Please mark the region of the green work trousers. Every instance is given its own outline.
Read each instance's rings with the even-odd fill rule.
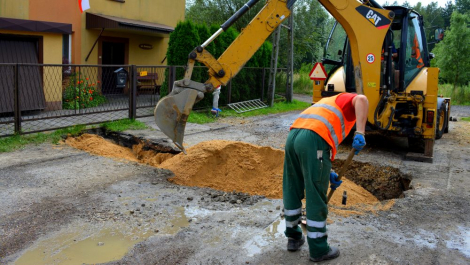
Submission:
[[[286,226],[285,235],[290,238],[299,239],[302,237],[302,231],[299,225],[301,216],[302,200],[306,194],[307,238],[311,257],[316,258],[328,253],[329,247],[327,240],[326,223],[328,211],[327,204],[327,193],[329,181],[329,176],[331,168],[330,152],[331,148],[320,136],[311,130],[303,129],[292,129],[289,134],[286,142],[283,178],[283,193],[284,211],[286,222]]]

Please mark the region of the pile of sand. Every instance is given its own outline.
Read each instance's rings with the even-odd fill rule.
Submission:
[[[217,140],[202,142],[192,147],[187,150],[188,155],[179,154],[172,158],[163,162],[160,167],[171,170],[175,175],[170,181],[180,185],[190,186],[207,187],[228,192],[233,191],[242,192],[254,195],[261,195],[271,198],[282,198],[282,177],[284,152],[270,147],[263,147],[241,142]]]
[[[66,144],[78,149],[83,150],[92,154],[106,157],[122,159],[131,161],[138,162],[138,160],[132,150],[118,145],[101,137],[97,135],[89,134],[84,134],[75,138],[69,137],[65,140]]]
[[[179,185],[205,187],[228,192],[234,191],[263,196],[270,198],[282,199],[282,179],[284,156],[284,152],[270,147],[262,147],[242,142],[218,140],[209,141],[200,143],[188,149],[186,155],[182,154],[174,155],[161,153],[157,154],[150,150],[144,150],[142,145],[135,145],[132,150],[115,144],[96,135],[85,134],[79,137],[66,139],[66,143],[74,147],[97,155],[129,160],[171,170],[176,175],[168,180]],[[333,212],[345,216],[367,212],[374,212],[380,210],[387,210],[393,206],[394,201],[383,204],[373,195],[362,187],[343,177],[343,184],[337,189],[330,202]],[[346,189],[348,197],[346,206],[342,206],[342,194]]]

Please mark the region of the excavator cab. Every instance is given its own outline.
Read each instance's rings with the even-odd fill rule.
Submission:
[[[427,44],[422,25],[423,21],[422,17],[414,11],[403,7],[384,7],[395,12],[395,17],[384,41],[381,57],[382,68],[381,75],[381,88],[386,84],[394,90],[398,92],[403,92],[425,66],[430,67],[430,59],[428,55]],[[330,88],[323,91],[322,96],[329,96],[344,92],[356,92],[351,54],[351,50],[346,33],[342,26],[336,21],[331,31],[324,52],[324,57],[322,61],[328,75],[326,86]],[[390,77],[389,84],[385,81]],[[392,65],[385,65],[388,61]],[[314,98],[314,102],[319,101]]]
[[[423,17],[413,10],[398,6],[389,6],[384,8],[394,12],[395,16],[383,42],[381,57],[380,87],[379,91],[382,100],[375,106],[370,108],[376,108],[373,119],[369,119],[369,124],[371,128],[389,132],[396,135],[408,137],[410,147],[412,146],[414,151],[425,153],[426,143],[422,140],[433,138],[439,139],[443,133],[448,131],[448,121],[450,109],[450,98],[437,98],[437,80],[430,82],[428,74],[432,57],[429,52],[423,24]],[[356,85],[350,45],[346,32],[339,23],[335,23],[327,41],[322,62],[328,74],[328,78],[322,86],[314,86],[313,104],[323,97],[335,95],[342,92],[356,92]],[[432,106],[433,101],[437,100],[436,108]],[[431,135],[430,130],[434,130],[436,135]],[[432,144],[428,144],[428,149],[432,148]],[[424,108],[427,101],[429,108]],[[428,154],[432,154],[432,150],[428,150]],[[434,119],[433,115],[438,116]]]

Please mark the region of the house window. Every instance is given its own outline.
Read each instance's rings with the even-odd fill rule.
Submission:
[[[63,41],[62,60],[62,64],[71,64],[71,35],[67,34],[63,34]]]

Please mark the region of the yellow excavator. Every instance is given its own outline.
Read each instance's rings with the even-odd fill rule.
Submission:
[[[369,103],[368,123],[370,128],[394,134],[408,137],[410,145],[416,146],[425,158],[432,158],[434,139],[439,138],[448,130],[448,119],[450,111],[450,98],[438,98],[438,68],[429,67],[433,55],[428,53],[422,18],[418,13],[403,7],[383,7],[373,0],[318,0],[337,21],[328,39],[325,56],[323,63],[328,71],[328,79],[321,81],[315,81],[313,89],[313,104],[324,97],[343,92],[355,92],[367,96]],[[204,97],[204,93],[211,92],[220,85],[224,86],[236,75],[270,35],[291,13],[291,8],[297,0],[267,0],[265,5],[220,57],[216,59],[205,49],[209,44],[260,0],[250,0],[228,20],[206,41],[190,53],[184,78],[175,82],[171,93],[159,101],[154,112],[156,122],[159,128],[184,152],[183,139],[186,122],[194,104]],[[208,69],[210,78],[204,83],[200,83],[190,80],[195,62],[203,63]]]

